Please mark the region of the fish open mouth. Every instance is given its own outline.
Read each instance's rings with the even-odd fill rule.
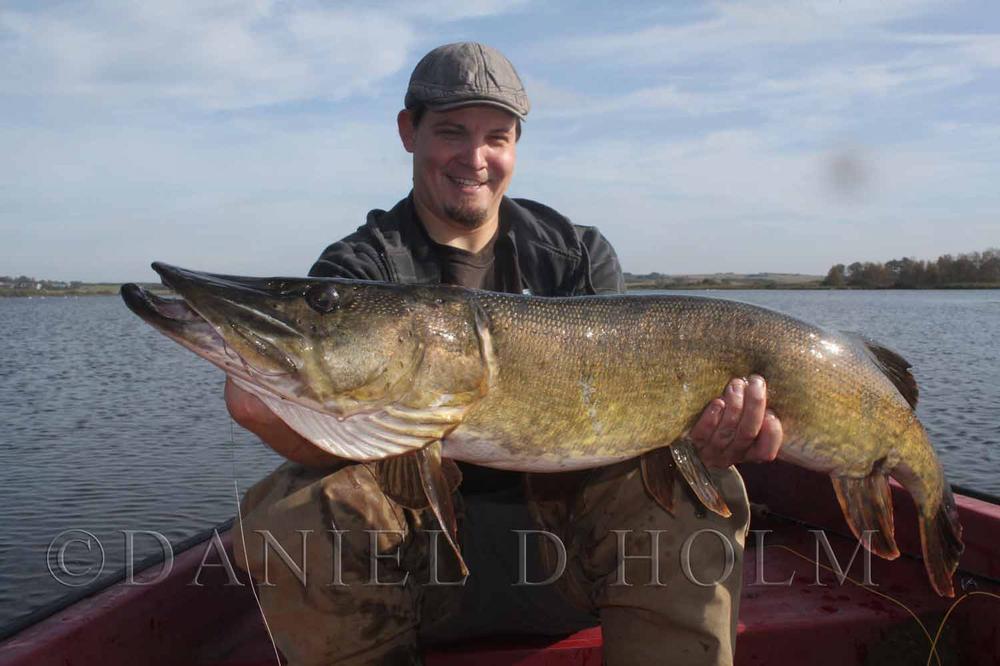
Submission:
[[[124,284],[119,292],[129,309],[155,328],[180,344],[226,371],[235,374],[247,375],[247,364],[236,352],[227,346],[224,339],[215,327],[193,309],[186,300],[180,297],[161,297],[135,284]]]
[[[130,309],[144,319],[155,325],[159,328],[168,326],[172,327],[194,325],[202,325],[209,326],[208,322],[194,311],[183,298],[163,298],[135,284],[126,284],[121,287],[121,295]]]
[[[161,297],[135,284],[126,284],[121,287],[121,295],[127,306],[145,321],[165,335],[209,361],[233,377],[255,383],[271,384],[273,379],[293,375],[298,370],[295,360],[268,339],[268,332],[297,333],[278,319],[246,303],[249,298],[268,296],[273,287],[267,279],[244,278],[191,271],[155,261],[151,267],[160,275],[162,284],[178,293],[179,297]],[[272,362],[270,369],[259,368],[226,341],[226,335],[238,337],[258,354]],[[212,313],[221,303],[227,311],[239,315],[243,320],[220,318],[218,312]],[[199,303],[210,306],[209,311],[199,312]]]
[[[212,328],[208,321],[194,310],[183,297],[167,298],[158,296],[136,284],[129,283],[121,286],[120,293],[127,306],[136,314],[156,328],[165,332],[174,331],[197,331],[204,327]],[[178,291],[169,278],[173,268],[154,262],[153,267],[161,276],[161,283],[171,290]]]

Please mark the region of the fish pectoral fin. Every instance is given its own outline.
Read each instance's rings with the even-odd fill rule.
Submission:
[[[877,470],[865,477],[857,478],[842,476],[830,476],[839,503],[848,524],[855,537],[864,543],[863,533],[867,531],[872,532],[870,550],[881,557],[889,560],[896,559],[900,553],[894,538],[894,528],[892,495],[887,476],[884,472]]]
[[[469,572],[458,544],[457,523],[452,496],[452,491],[445,473],[441,454],[442,446],[439,440],[414,453],[425,497],[432,511],[442,527],[446,539],[457,557],[462,575],[467,576]]]
[[[288,426],[321,449],[336,456],[355,461],[372,461],[386,459],[422,449],[430,443],[442,439],[460,420],[465,407],[413,408],[397,404],[387,405],[370,412],[361,412],[342,418],[326,412],[310,408],[279,396],[247,380],[233,377],[234,382],[243,389],[255,395]]]
[[[685,435],[670,445],[669,449],[676,466],[692,490],[705,507],[722,517],[730,517],[732,513],[713,480],[707,468],[701,460],[690,439]]]
[[[674,510],[674,491],[677,467],[668,446],[644,453],[640,459],[643,482],[647,492],[659,505],[671,515],[675,515]]]
[[[424,510],[431,505],[424,488],[418,456],[425,455],[424,450],[419,450],[375,462],[380,486],[384,493],[399,505],[417,511]],[[442,458],[441,465],[448,491],[449,498],[458,488],[462,479],[462,474],[457,464],[452,459]]]

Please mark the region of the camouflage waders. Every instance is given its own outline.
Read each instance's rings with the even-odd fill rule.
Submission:
[[[278,646],[293,666],[383,664],[419,664],[422,646],[488,634],[565,634],[601,622],[606,662],[614,666],[668,663],[675,664],[732,664],[749,508],[742,480],[734,468],[713,473],[734,515],[727,520],[702,510],[680,481],[676,485],[673,517],[647,496],[636,459],[604,468],[556,475],[527,475],[528,502],[522,489],[455,496],[463,553],[472,573],[464,586],[446,584],[460,579],[455,559],[442,537],[433,546],[439,526],[429,510],[415,511],[400,507],[382,494],[369,465],[349,463],[332,470],[312,470],[287,462],[248,491],[242,507],[248,554],[236,538],[236,561],[258,581],[261,602]],[[554,536],[524,533],[524,581],[540,582],[554,574],[561,559],[556,537],[565,545],[564,572],[550,585],[518,585],[520,545],[517,530],[545,530]],[[258,530],[267,530],[302,571],[282,561],[275,548],[266,548]],[[652,531],[659,531],[657,573],[650,558]],[[628,557],[624,559],[625,584],[619,579],[620,543]],[[688,540],[688,571],[680,560]],[[305,530],[306,567],[301,566]],[[662,585],[650,585],[656,572]]]

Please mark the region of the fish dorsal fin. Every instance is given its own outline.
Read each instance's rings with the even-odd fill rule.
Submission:
[[[422,409],[392,405],[342,418],[295,403],[242,379],[234,377],[234,383],[256,396],[287,425],[312,443],[331,454],[354,461],[370,461],[379,460],[421,449],[450,432],[464,415],[465,409],[458,407],[430,407]]]
[[[855,333],[849,333],[848,335],[858,340],[871,354],[882,371],[890,380],[911,407],[915,409],[917,404],[919,391],[916,381],[910,371],[912,364],[896,352],[865,336]]]
[[[431,504],[422,485],[419,457],[423,451],[415,451],[379,461],[375,463],[381,489],[396,503],[413,510],[424,510]],[[454,493],[461,483],[462,473],[456,463],[450,459],[441,459],[442,470],[450,493]]]

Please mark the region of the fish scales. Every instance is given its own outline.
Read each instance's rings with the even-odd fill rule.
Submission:
[[[768,382],[768,405],[780,418],[785,435],[780,458],[829,475],[847,522],[856,535],[873,534],[870,549],[889,560],[900,555],[894,539],[889,474],[904,486],[917,505],[926,570],[935,590],[950,597],[962,542],[957,510],[941,466],[915,411],[917,388],[906,360],[874,341],[821,328],[757,306],[715,299],[664,295],[551,298],[490,293],[453,287],[400,285],[336,279],[253,278],[207,274],[154,263],[165,284],[177,291],[181,299],[161,299],[132,284],[123,286],[122,295],[129,307],[161,332],[225,370],[239,386],[260,398],[278,417],[325,454],[378,464],[386,492],[408,507],[428,502],[457,553],[449,458],[505,469],[546,472],[595,467],[642,455],[643,476],[669,474],[662,453],[668,452],[680,473],[707,507],[724,517],[728,512],[686,435],[706,405],[723,391],[731,377],[759,374]]]
[[[854,350],[852,341],[763,308],[697,297],[595,297],[579,299],[545,299],[500,295],[476,295],[487,314],[498,366],[498,380],[446,440],[446,453],[450,442],[478,439],[493,445],[493,464],[504,464],[503,455],[511,456],[511,468],[591,456],[620,460],[675,441],[732,377],[758,373],[768,379],[770,407],[781,416],[790,440],[787,445],[819,467],[837,467],[858,475],[870,473],[872,464],[891,450],[897,420],[883,418],[886,411],[910,412],[908,405],[882,373]],[[845,427],[862,404],[878,404],[857,427]],[[849,446],[839,445],[846,437],[852,440]]]

